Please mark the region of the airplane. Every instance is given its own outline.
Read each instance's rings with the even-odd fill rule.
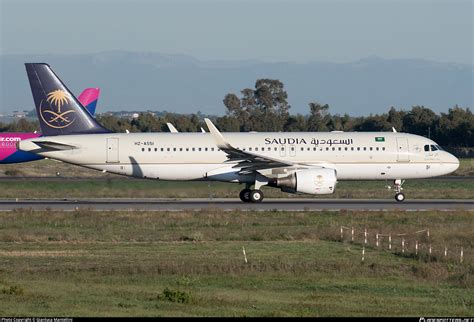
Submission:
[[[243,202],[261,202],[264,197],[261,187],[266,186],[278,188],[285,192],[318,195],[334,193],[338,180],[393,180],[396,201],[403,201],[402,185],[405,179],[427,178],[451,173],[459,167],[459,160],[430,139],[413,134],[393,132],[313,132],[221,133],[209,119],[205,119],[209,133],[114,133],[106,129],[90,116],[47,64],[27,63],[26,68],[42,131],[45,136],[18,142],[19,149],[46,157],[92,169],[128,176],[159,180],[192,181],[216,181],[246,184],[239,196]]]
[[[27,133],[21,132],[6,132],[0,133],[0,164],[7,164],[27,162],[43,159],[44,158],[36,154],[17,150],[16,143],[22,140],[40,137],[42,135],[36,131]],[[80,95],[78,99],[81,103],[89,112],[93,116],[95,113],[97,102],[100,95],[100,88],[86,88]]]

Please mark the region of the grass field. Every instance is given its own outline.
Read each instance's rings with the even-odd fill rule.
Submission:
[[[0,315],[13,316],[232,316],[474,316],[474,267],[473,240],[474,220],[471,212],[319,212],[315,213],[269,212],[221,212],[215,211],[158,213],[142,212],[38,212],[22,210],[0,213]],[[376,232],[393,234],[393,250],[388,250],[387,239],[377,248],[374,238]],[[355,228],[355,241],[351,243],[348,231],[341,241],[340,225]],[[361,258],[364,227],[369,233],[364,263]],[[406,233],[407,250],[402,254],[399,234]],[[420,241],[419,255],[414,254],[414,240]],[[464,263],[459,262],[460,246],[464,251]],[[432,244],[433,254],[429,256],[426,249]],[[426,233],[414,233],[429,228],[429,238]],[[448,247],[448,257],[443,257],[444,247]],[[243,246],[249,263],[244,263]]]
[[[214,182],[171,182],[129,178],[110,174],[104,174],[98,171],[90,170],[50,160],[40,160],[40,161],[14,165],[1,165],[0,170],[0,177],[10,177],[23,178],[18,180],[0,180],[0,198],[51,198],[124,197],[175,198],[198,197],[228,197],[237,198],[243,185]],[[441,177],[436,179],[426,180],[407,180],[403,187],[408,199],[458,198],[463,199],[474,199],[474,180],[470,178],[459,180],[445,180]],[[336,198],[393,198],[394,192],[385,187],[391,185],[392,181],[342,181],[337,184],[336,193],[330,196]],[[278,189],[263,187],[263,191],[266,197],[292,197],[325,198],[329,196],[319,196],[298,195],[283,193]],[[460,168],[456,174],[461,176],[474,174],[474,164],[473,159],[462,159]],[[28,176],[39,177],[55,177],[58,171],[61,176],[54,179],[34,180],[28,179]],[[80,177],[80,180],[70,179]]]
[[[240,191],[245,186],[236,184],[212,182],[173,182],[120,178],[76,180],[72,179],[56,180],[49,179],[39,180],[30,180],[25,178],[20,180],[0,180],[0,198],[85,198],[89,197],[132,198],[187,198],[194,197],[213,198],[224,197],[237,198]],[[441,179],[431,180],[408,180],[403,187],[407,199],[432,199],[436,198],[447,199],[474,199],[474,179],[445,181]],[[360,182],[356,181],[343,181],[338,183],[335,194],[329,195],[316,196],[283,193],[278,189],[266,187],[261,188],[266,197],[305,198],[372,198],[376,199],[383,198],[393,199],[394,192],[385,188],[391,182],[375,181]]]

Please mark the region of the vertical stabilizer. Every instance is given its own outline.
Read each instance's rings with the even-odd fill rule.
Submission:
[[[45,136],[75,134],[100,133],[110,132],[102,127],[81,104],[52,70],[49,65],[42,63],[25,63],[26,68],[31,88],[42,133]]]

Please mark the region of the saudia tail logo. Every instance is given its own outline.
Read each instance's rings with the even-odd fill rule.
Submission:
[[[40,104],[40,115],[42,119],[48,126],[53,128],[60,129],[65,128],[71,125],[75,120],[76,115],[74,110],[69,108],[69,103],[72,99],[69,93],[68,93],[63,90],[58,89],[47,94],[46,100],[42,100]]]

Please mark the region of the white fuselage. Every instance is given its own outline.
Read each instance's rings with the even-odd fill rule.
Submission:
[[[335,169],[339,180],[373,180],[427,178],[451,173],[459,167],[459,160],[444,150],[425,151],[425,146],[437,146],[432,140],[416,135],[392,132],[268,132],[266,133],[223,133],[224,137],[232,146],[252,153],[277,159],[290,161],[306,167],[317,166]],[[234,167],[238,162],[229,163],[225,153],[218,149],[210,133],[108,133],[104,134],[70,135],[45,137],[20,142],[20,150],[38,153],[42,156],[90,168],[133,177],[166,180],[213,180],[231,182],[254,182],[255,175],[238,175],[239,168]],[[41,151],[32,141],[44,141],[52,141],[74,146],[73,150]],[[289,166],[258,171],[268,177],[284,176],[298,168]]]

